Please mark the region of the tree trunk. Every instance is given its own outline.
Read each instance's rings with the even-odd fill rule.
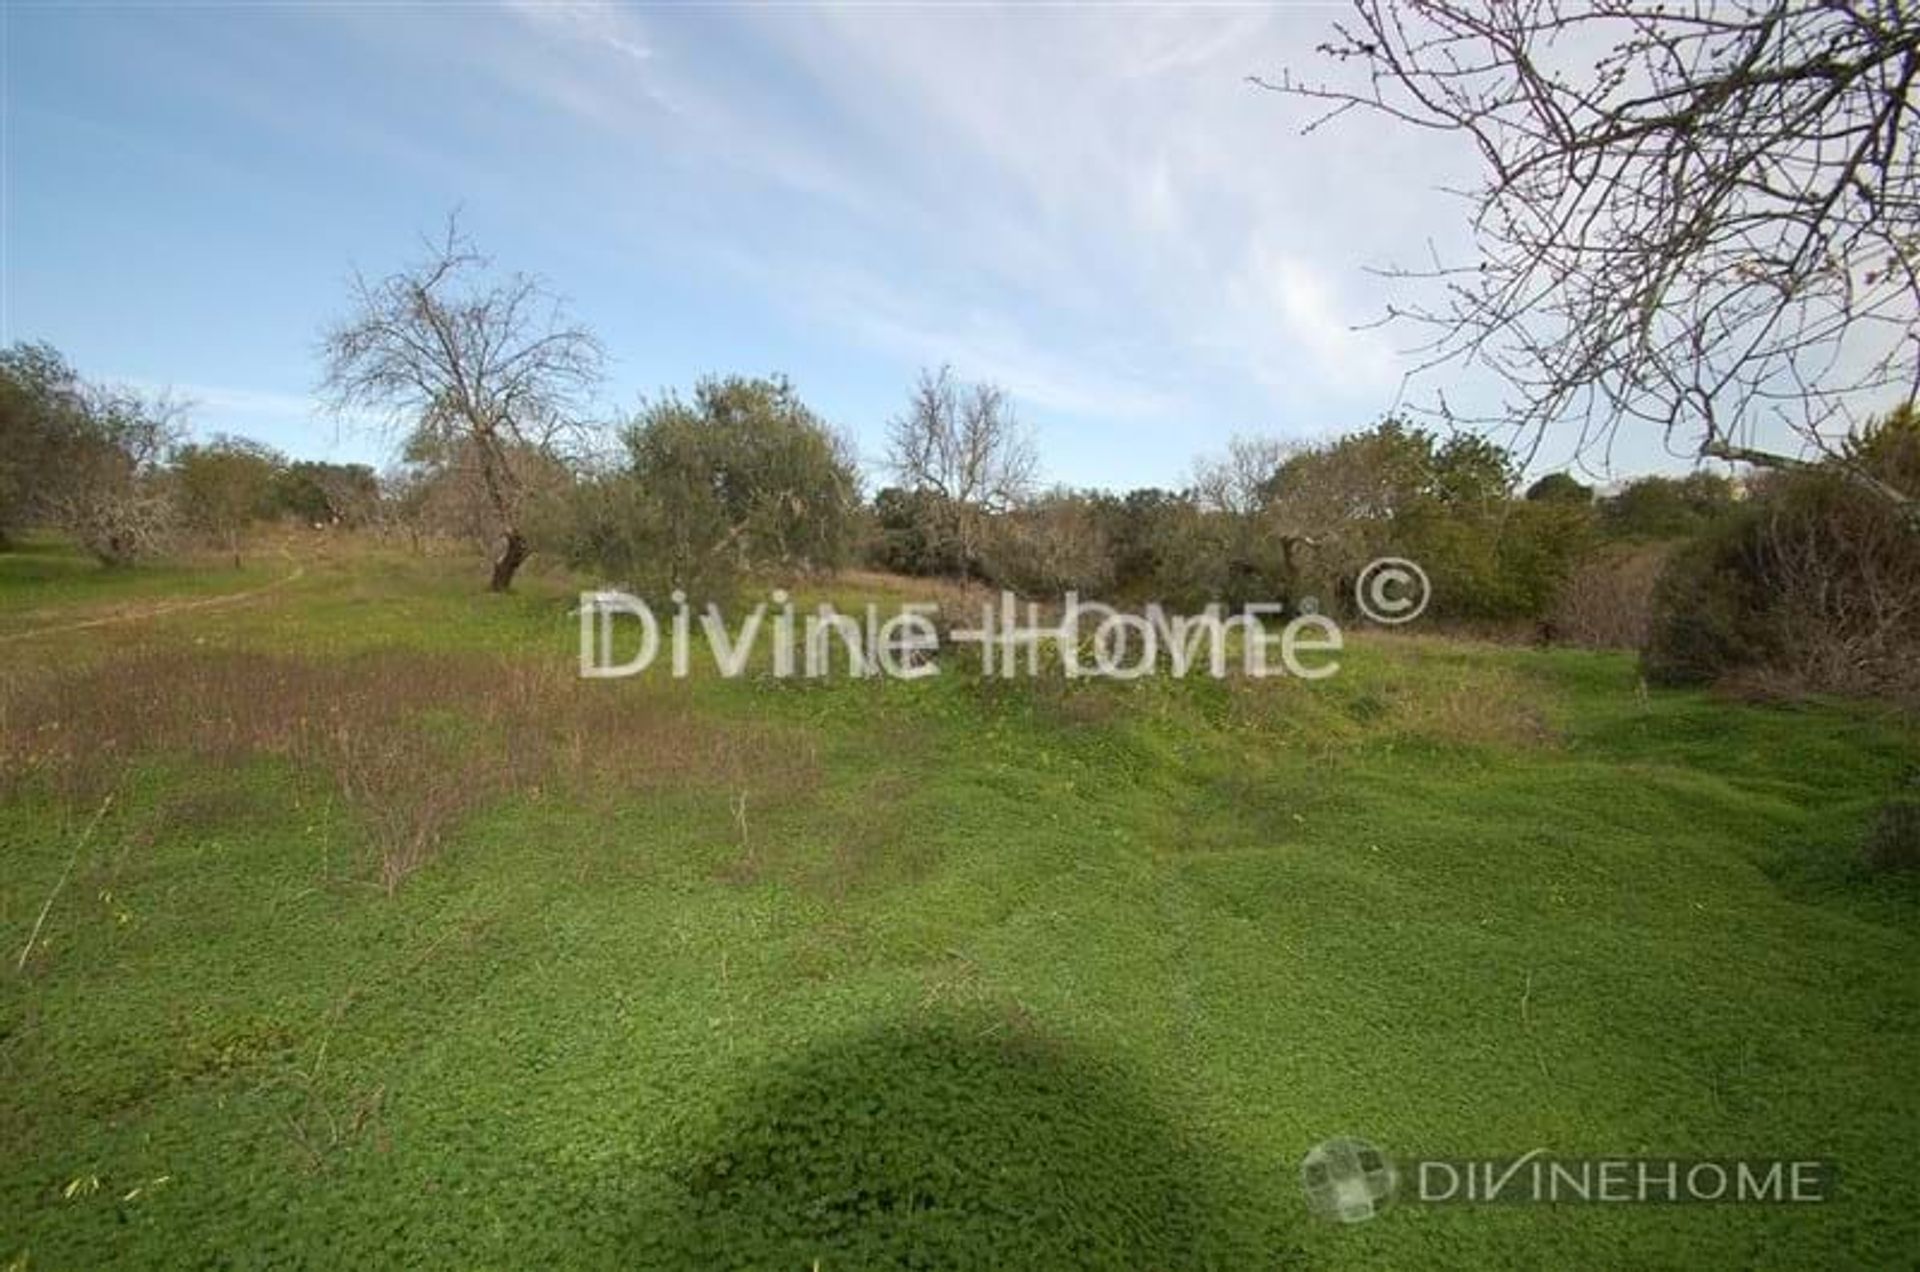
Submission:
[[[493,566],[489,589],[496,593],[508,591],[515,575],[529,554],[529,548],[523,535],[516,529],[510,529],[506,532],[501,551]]]

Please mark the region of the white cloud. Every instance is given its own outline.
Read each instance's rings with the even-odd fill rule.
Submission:
[[[1044,333],[1033,333],[1005,311],[975,307],[934,315],[922,299],[857,266],[829,267],[790,261],[781,271],[782,291],[816,318],[823,317],[874,346],[925,367],[949,364],[965,379],[992,381],[1007,389],[1017,401],[1056,411],[1124,422],[1162,416],[1177,404],[1174,398],[1145,379],[1123,368],[1094,364],[1092,359],[1064,358],[1050,351]],[[743,277],[757,277],[762,264],[749,256],[735,255],[730,264]]]
[[[1391,394],[1399,378],[1395,352],[1378,328],[1364,328],[1361,316],[1343,311],[1343,302],[1324,272],[1299,258],[1263,244],[1256,244],[1234,292],[1240,312],[1232,333],[1244,341],[1239,347],[1263,381],[1272,382],[1278,367],[1291,376],[1308,376],[1350,396],[1385,396]]]
[[[867,124],[874,146],[861,179],[876,190],[902,185],[938,225],[936,250],[996,284],[995,293],[1013,313],[1059,315],[1061,332],[1026,330],[1025,338],[1088,378],[1123,374],[1146,381],[1129,398],[1167,408],[1189,393],[1200,370],[1237,379],[1282,411],[1304,399],[1347,401],[1361,418],[1391,402],[1400,378],[1391,339],[1355,328],[1381,312],[1381,292],[1361,270],[1368,253],[1420,242],[1444,169],[1409,143],[1360,153],[1334,139],[1299,140],[1289,103],[1246,85],[1245,75],[1308,56],[1325,15],[1106,10],[835,12],[832,23],[772,20],[773,40],[813,73],[838,110]],[[912,327],[966,343],[949,297],[928,296]],[[1150,353],[1160,370],[1102,361],[1102,343]]]
[[[623,155],[650,163],[648,180],[667,180],[679,221],[662,228],[679,256],[730,259],[736,278],[871,349],[999,380],[1034,405],[1068,414],[1297,431],[1364,422],[1393,402],[1400,368],[1388,335],[1352,329],[1383,311],[1384,291],[1362,269],[1387,257],[1419,256],[1431,225],[1458,212],[1431,191],[1452,173],[1427,141],[1375,126],[1300,138],[1296,104],[1248,86],[1246,76],[1311,63],[1328,15],[1298,10],[824,8],[703,10],[698,23],[667,11],[521,1],[486,43],[485,61],[515,92],[590,124],[617,172]],[[650,207],[664,196],[636,187]]]

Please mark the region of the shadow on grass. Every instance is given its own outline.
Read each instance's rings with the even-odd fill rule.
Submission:
[[[1270,1207],[1234,1206],[1223,1157],[1201,1151],[1123,1074],[1100,1059],[1000,1021],[967,1018],[893,1025],[836,1040],[770,1068],[718,1109],[675,1173],[672,1200],[637,1231],[634,1263],[647,1267],[840,1269],[923,1268],[1166,1269],[1277,1266],[1285,1259]]]

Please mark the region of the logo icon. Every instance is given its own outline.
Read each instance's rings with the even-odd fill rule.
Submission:
[[[1398,1184],[1397,1173],[1391,1160],[1374,1145],[1359,1139],[1343,1137],[1324,1141],[1306,1153],[1301,1166],[1302,1187],[1311,1210],[1325,1219],[1345,1223],[1365,1222],[1379,1215],[1392,1200]]]
[[[1424,612],[1431,599],[1431,584],[1424,570],[1416,563],[1405,558],[1389,557],[1372,560],[1364,567],[1355,581],[1354,594],[1357,607],[1364,616],[1381,625],[1396,625],[1410,622]]]

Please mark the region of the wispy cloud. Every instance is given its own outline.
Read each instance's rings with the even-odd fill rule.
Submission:
[[[1389,400],[1397,379],[1392,348],[1382,336],[1352,329],[1378,303],[1314,260],[1410,201],[1402,171],[1398,204],[1379,198],[1379,177],[1340,159],[1317,170],[1306,153],[1278,163],[1290,121],[1272,98],[1247,88],[1243,76],[1299,54],[1318,19],[1269,13],[879,10],[742,13],[720,33],[653,32],[626,9],[527,4],[515,7],[520,20],[594,55],[593,74],[545,75],[554,105],[761,182],[771,198],[799,201],[761,209],[771,228],[736,208],[717,207],[712,229],[748,277],[870,347],[1001,379],[1034,404],[1072,415],[1190,417],[1206,414],[1207,379],[1226,377],[1243,399],[1267,400],[1279,415],[1303,400],[1349,403],[1357,415]],[[632,103],[636,78],[678,105],[670,137]],[[828,228],[795,240],[807,217]]]

